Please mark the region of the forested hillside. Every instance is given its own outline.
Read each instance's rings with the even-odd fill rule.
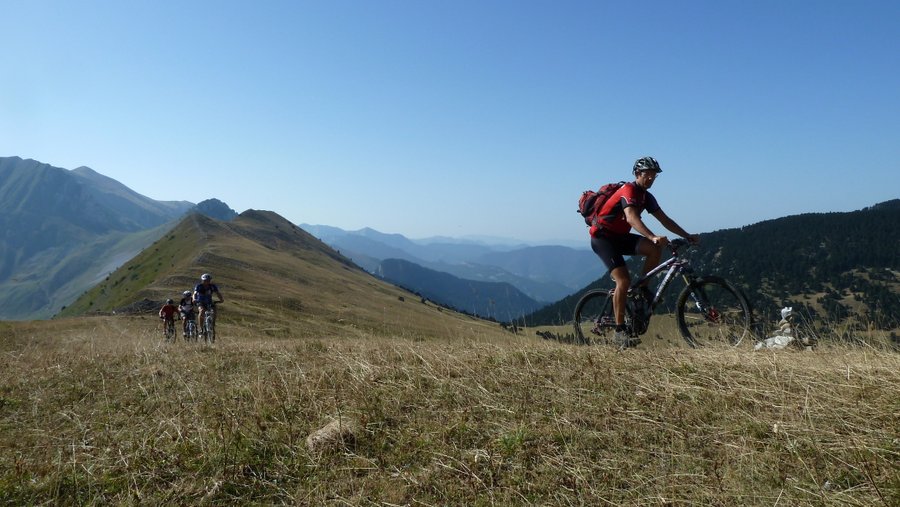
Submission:
[[[721,230],[702,235],[701,245],[689,253],[699,272],[719,274],[740,285],[750,299],[760,322],[772,322],[782,306],[792,306],[796,314],[825,326],[849,322],[856,325],[869,325],[882,329],[896,329],[900,324],[900,198],[854,212],[806,214],[766,221],[738,229]],[[531,325],[562,323],[571,318],[575,303],[584,291],[580,292],[525,318],[525,323]],[[590,286],[612,287],[609,278],[605,276]],[[669,294],[673,301],[681,286],[676,282]]]
[[[704,245],[693,254],[704,271],[717,272],[744,285],[755,307],[762,313],[774,313],[781,301],[812,317],[840,321],[852,315],[863,315],[868,322],[885,329],[898,327],[900,315],[900,198],[858,211],[847,213],[806,214],[763,222],[747,227],[716,232],[703,236]]]

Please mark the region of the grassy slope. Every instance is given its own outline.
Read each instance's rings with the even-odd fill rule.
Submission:
[[[125,306],[141,297],[156,296],[155,291],[146,290],[146,284],[153,282],[159,276],[166,276],[176,270],[187,268],[187,262],[193,257],[197,247],[197,231],[191,227],[197,217],[192,217],[183,221],[174,229],[165,234],[111,274],[104,280],[86,292],[58,315],[63,316],[77,315],[92,311],[110,311],[114,308]],[[175,295],[166,295],[163,299]]]
[[[118,316],[0,324],[0,504],[67,503],[262,503],[383,505],[574,504],[595,505],[897,505],[900,500],[900,438],[898,434],[900,355],[868,349],[824,348],[815,353],[751,353],[747,349],[692,351],[673,347],[617,353],[603,347],[578,347],[502,333],[491,326],[476,333],[461,328],[440,338],[370,334],[350,328],[327,336],[304,332],[277,338],[236,322],[214,348],[161,344],[149,318]],[[337,417],[360,426],[355,439],[323,452],[310,452],[304,443],[307,435]]]

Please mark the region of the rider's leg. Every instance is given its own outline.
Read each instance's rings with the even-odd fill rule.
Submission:
[[[645,257],[641,276],[644,276],[659,265],[661,261],[664,248],[663,243],[656,244],[646,237],[641,237],[638,241],[635,247],[636,255],[641,255]],[[650,301],[654,298],[652,292],[648,286],[650,280],[645,280],[638,285],[647,301]]]
[[[611,270],[610,274],[616,285],[613,297],[613,307],[617,328],[625,325],[625,309],[627,297],[627,292],[631,282],[627,266],[620,266]]]
[[[655,244],[648,238],[642,237],[638,242],[636,250],[638,255],[645,256],[645,259],[642,271],[642,276],[646,274],[659,265],[662,258],[663,250],[664,246],[661,244]]]
[[[601,260],[609,271],[610,275],[615,282],[616,286],[613,298],[613,309],[616,322],[617,330],[623,330],[625,322],[625,304],[627,297],[627,292],[631,282],[630,276],[623,255],[633,255],[637,248],[637,235],[614,235],[600,234],[591,238],[591,248]]]

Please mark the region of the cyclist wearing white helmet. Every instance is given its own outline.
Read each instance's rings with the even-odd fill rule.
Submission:
[[[194,306],[192,296],[192,291],[187,290],[182,293],[182,297],[179,303],[178,307],[183,323],[183,334],[186,336],[188,320],[193,320],[195,315],[194,310]]]
[[[212,299],[213,293],[217,294],[218,302],[225,302],[217,286],[211,282],[211,275],[205,272],[201,277],[201,282],[194,287],[193,299],[198,308],[198,315],[199,321],[202,325],[206,311],[213,303]]]

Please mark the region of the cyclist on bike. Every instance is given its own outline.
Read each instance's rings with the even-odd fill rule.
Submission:
[[[615,342],[624,347],[634,347],[641,341],[637,338],[629,339],[624,317],[627,293],[632,281],[623,256],[641,255],[645,257],[642,274],[646,274],[660,263],[663,251],[668,242],[668,237],[655,235],[641,219],[641,214],[645,209],[651,214],[668,230],[683,237],[692,243],[699,243],[699,237],[688,233],[662,210],[649,190],[662,169],[653,157],[644,157],[637,160],[633,167],[634,182],[627,183],[610,196],[598,213],[597,219],[590,229],[592,249],[606,265],[615,284],[613,307],[616,324]],[[643,286],[648,302],[652,296],[648,295],[649,289]],[[630,233],[632,228],[641,235]]]
[[[195,315],[194,310],[194,306],[191,291],[186,290],[181,294],[183,296],[178,305],[178,309],[181,315],[183,323],[183,336],[187,338],[187,325],[189,320],[193,320]]]
[[[216,294],[219,302],[225,302],[217,286],[211,283],[211,275],[205,272],[201,277],[201,282],[195,286],[193,294],[193,300],[198,308],[198,316],[201,326],[203,325],[205,314],[207,310],[212,306],[213,302],[212,298],[214,293]]]
[[[160,319],[163,321],[163,330],[165,334],[166,327],[171,322],[174,327],[174,317],[178,310],[178,308],[174,305],[174,301],[171,299],[167,299],[165,305],[160,309],[159,314]]]

